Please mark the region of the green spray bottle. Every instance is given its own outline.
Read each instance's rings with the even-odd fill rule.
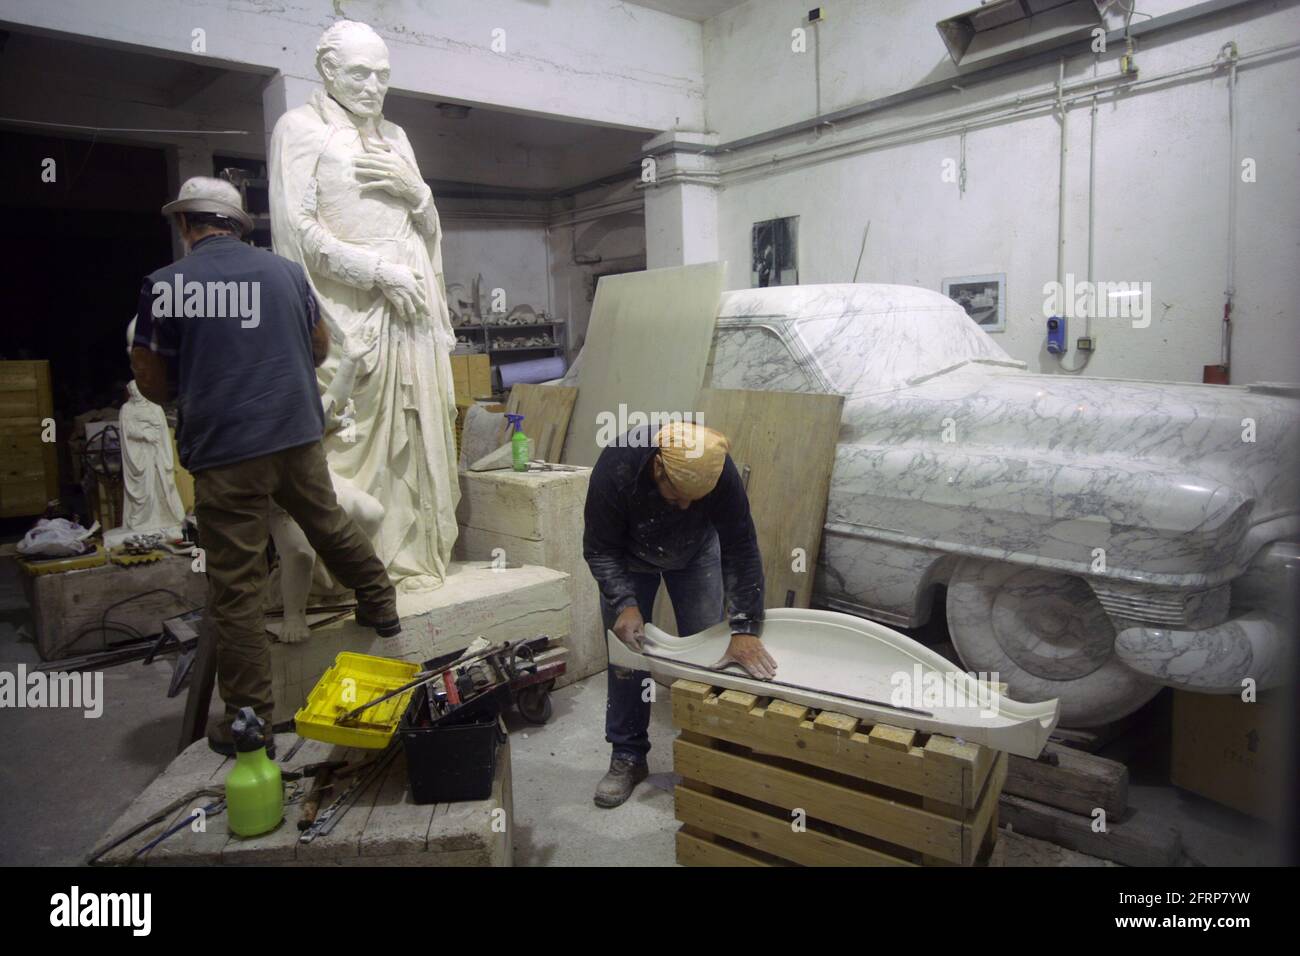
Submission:
[[[225,786],[229,830],[240,836],[253,837],[276,829],[283,817],[283,787],[280,767],[269,759],[266,750],[267,725],[249,706],[240,710],[231,728],[236,748],[236,764],[226,777]]]
[[[525,416],[517,413],[508,413],[507,417],[513,433],[511,440],[512,452],[512,465],[514,472],[527,472],[530,458],[530,442],[527,436],[522,432],[522,422]]]

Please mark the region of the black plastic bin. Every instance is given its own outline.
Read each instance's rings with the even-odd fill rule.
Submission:
[[[430,725],[426,685],[418,687],[399,724],[398,731],[406,757],[410,792],[415,804],[425,804],[487,799],[490,795],[495,771],[498,748],[504,737],[499,727],[499,705],[494,699],[465,707],[463,711]]]

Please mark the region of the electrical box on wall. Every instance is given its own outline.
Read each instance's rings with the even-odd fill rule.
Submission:
[[[1063,354],[1068,350],[1067,337],[1067,323],[1065,317],[1057,316],[1050,316],[1047,321],[1047,352],[1054,354]]]

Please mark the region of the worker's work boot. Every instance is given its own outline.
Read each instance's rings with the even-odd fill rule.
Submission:
[[[355,620],[362,627],[374,629],[380,637],[391,637],[401,633],[402,629],[400,621],[395,612],[387,612],[387,614],[376,614],[358,605],[355,612]]]
[[[594,799],[596,805],[603,808],[612,808],[620,805],[628,799],[636,785],[648,777],[648,768],[647,763],[617,754],[612,757],[609,769],[596,788]]]

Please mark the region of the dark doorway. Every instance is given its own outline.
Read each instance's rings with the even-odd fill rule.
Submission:
[[[0,139],[0,208],[4,213],[0,239],[6,294],[0,340],[0,358],[49,359],[56,418],[62,426],[87,409],[120,404],[130,373],[125,340],[126,326],[134,314],[142,277],[172,259],[169,227],[159,210],[167,200],[167,160],[163,149],[40,135],[1,130]],[[42,180],[49,160],[53,160],[54,181]]]

